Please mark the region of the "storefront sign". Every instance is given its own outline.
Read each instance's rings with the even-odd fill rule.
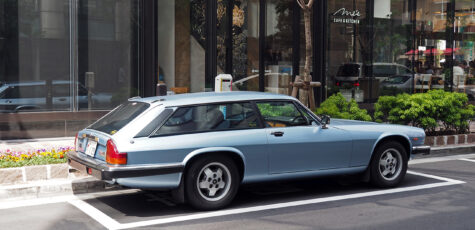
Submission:
[[[351,11],[346,9],[347,8],[340,8],[332,14],[334,16],[332,20],[332,22],[336,23],[355,24],[359,24],[360,22],[361,21],[357,18],[361,16],[361,14],[359,10],[355,10]]]

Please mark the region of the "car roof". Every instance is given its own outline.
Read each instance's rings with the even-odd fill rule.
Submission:
[[[208,103],[223,102],[243,101],[254,100],[297,100],[294,98],[286,95],[269,93],[260,92],[242,91],[237,91],[233,92],[206,92],[194,93],[180,94],[164,96],[159,96],[143,98],[132,98],[128,101],[136,101],[148,103],[155,103],[159,102],[165,106],[177,106]]]

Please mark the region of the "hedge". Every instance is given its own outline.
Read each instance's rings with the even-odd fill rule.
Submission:
[[[469,121],[475,116],[474,106],[468,103],[468,99],[466,93],[448,92],[441,90],[431,90],[426,93],[410,94],[400,94],[396,96],[380,96],[374,107],[374,121],[416,126],[424,129],[428,135],[444,133],[465,133],[469,132]],[[373,120],[366,110],[359,108],[357,103],[353,100],[347,101],[340,92],[331,96],[322,103],[320,107],[315,110],[316,114],[320,115],[324,114],[334,118],[350,119],[355,120],[369,121]]]
[[[388,122],[396,124],[411,125],[423,128],[428,134],[435,133],[438,128],[441,132],[460,133],[467,133],[469,130],[469,120],[473,118],[474,114],[474,106],[468,103],[467,95],[463,93],[453,92],[448,92],[441,90],[431,90],[426,93],[410,94],[402,94],[395,96],[381,96],[375,105],[375,110],[374,117],[376,122]]]
[[[315,112],[318,116],[324,114],[334,118],[349,119],[354,120],[371,121],[372,119],[370,115],[368,114],[367,110],[359,108],[357,103],[353,98],[348,102],[341,93],[337,93],[327,98]]]

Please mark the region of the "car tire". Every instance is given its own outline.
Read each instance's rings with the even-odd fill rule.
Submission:
[[[194,208],[202,210],[213,210],[222,208],[228,205],[233,199],[237,193],[240,182],[238,170],[235,164],[230,158],[213,154],[214,155],[208,155],[198,158],[190,167],[187,171],[185,177],[185,193],[188,203]]]
[[[401,183],[404,178],[407,171],[408,163],[408,158],[407,153],[404,147],[400,143],[393,141],[382,143],[378,148],[377,148],[373,156],[370,166],[370,180],[373,185],[383,188],[394,187]]]

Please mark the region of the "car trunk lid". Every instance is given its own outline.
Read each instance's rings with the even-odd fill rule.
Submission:
[[[84,154],[90,157],[98,159],[102,161],[106,161],[106,151],[107,141],[112,137],[104,133],[98,131],[86,129],[79,132],[77,137],[76,144],[76,151]]]

